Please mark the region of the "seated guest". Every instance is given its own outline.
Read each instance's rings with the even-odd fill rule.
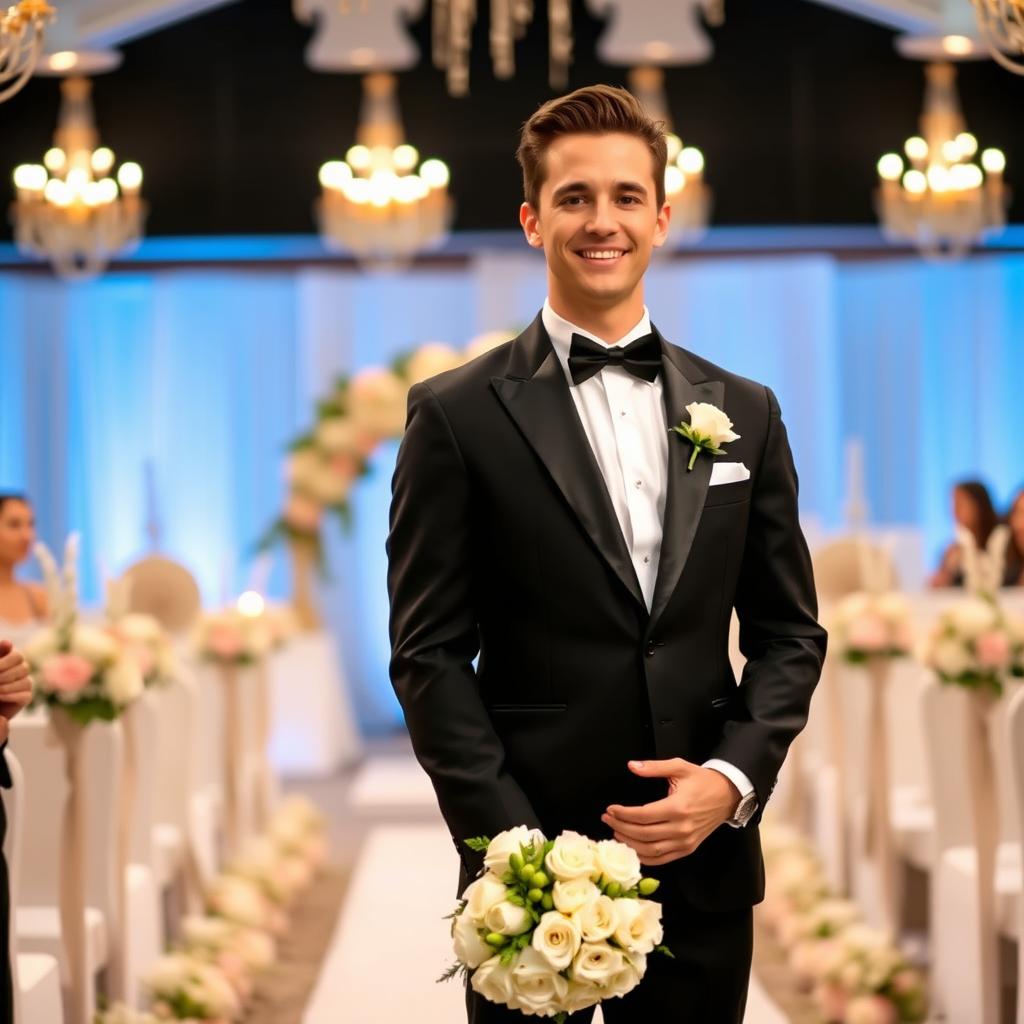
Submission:
[[[20,581],[15,577],[16,568],[31,556],[35,540],[35,521],[32,506],[24,495],[0,492],[0,634],[17,642],[26,638],[41,625],[48,612],[46,590],[38,584]]]
[[[953,515],[957,524],[972,532],[979,549],[984,549],[992,532],[1000,521],[987,488],[983,483],[976,481],[964,481],[955,485],[953,492]],[[959,546],[954,542],[945,550],[940,566],[928,581],[931,587],[963,586],[962,556]]]
[[[1024,487],[1022,487],[1013,500],[1008,511],[1006,520],[1011,532],[1007,561],[1007,585],[1014,586],[1024,586]]]
[[[0,786],[8,789],[12,784],[5,756],[10,720],[30,702],[32,692],[27,663],[22,654],[12,646],[10,640],[0,638]],[[4,805],[0,800],[0,1021],[13,1021],[13,985],[8,944],[9,932],[10,898],[7,867],[2,848],[6,832],[6,819]]]

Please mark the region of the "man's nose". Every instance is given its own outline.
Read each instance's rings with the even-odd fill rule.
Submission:
[[[610,200],[599,200],[593,205],[593,213],[586,225],[586,230],[592,234],[603,235],[614,234],[618,227],[614,214],[614,208]]]

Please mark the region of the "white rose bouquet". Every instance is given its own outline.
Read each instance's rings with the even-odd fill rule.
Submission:
[[[272,643],[272,636],[262,616],[247,616],[232,607],[221,611],[204,614],[196,628],[194,635],[195,648],[203,660],[241,665],[248,665],[259,661],[269,653]]]
[[[218,967],[202,958],[184,953],[173,953],[160,958],[143,979],[144,985],[151,995],[153,1013],[158,1020],[182,1020],[223,1024],[239,1019],[242,1011],[241,1001],[230,981]]]
[[[896,592],[869,593],[857,592],[847,596],[838,603],[829,625],[830,640],[845,661],[851,664],[862,664],[874,657],[894,658],[907,656],[912,652],[911,606],[904,596]]]
[[[130,613],[118,619],[107,627],[107,632],[114,637],[126,654],[136,661],[146,686],[156,685],[168,682],[173,678],[177,668],[176,659],[171,641],[157,619],[149,615],[138,613]]]
[[[274,958],[275,946],[273,938],[258,930],[245,928],[222,918],[191,916],[182,921],[183,949],[184,954],[203,959],[219,968],[243,1002],[252,995],[254,975],[270,966]]]
[[[673,954],[662,944],[661,904],[648,899],[658,888],[658,880],[642,876],[636,851],[614,840],[595,841],[569,830],[550,841],[539,831],[520,826],[491,838],[481,837],[465,841],[469,847],[484,854],[484,871],[466,890],[451,919],[456,962],[439,980],[466,975],[472,988],[488,1000],[534,1016],[551,1017],[561,1023],[573,1012],[630,992],[643,978],[649,953]]]
[[[117,640],[103,629],[79,623],[76,566],[78,547],[77,535],[72,534],[66,543],[63,568],[59,570],[49,550],[40,542],[35,550],[43,569],[51,607],[51,624],[36,632],[24,647],[36,685],[33,703],[61,707],[77,723],[85,725],[96,719],[112,721],[143,691],[144,681],[137,662]]]
[[[225,874],[245,878],[256,883],[267,897],[276,905],[287,908],[298,894],[309,885],[313,877],[313,868],[303,857],[280,847],[269,836],[251,839],[239,856],[228,865]]]
[[[919,652],[920,661],[936,672],[943,682],[980,690],[989,689],[997,695],[1001,694],[1006,680],[1012,676],[1024,676],[1024,627],[1008,618],[996,600],[990,596],[979,594],[962,599],[944,611],[927,635]]]
[[[209,915],[226,920],[242,927],[278,935],[283,934],[288,924],[287,916],[265,893],[263,887],[253,880],[237,875],[224,874],[217,877],[206,891],[206,908]]]
[[[300,858],[306,862],[314,873],[327,862],[328,848],[326,836],[326,820],[314,803],[302,795],[294,794],[286,799],[276,811],[270,823],[267,835],[280,851]]]

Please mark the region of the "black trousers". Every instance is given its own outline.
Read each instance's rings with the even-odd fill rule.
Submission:
[[[714,913],[696,910],[677,897],[661,898],[663,907],[664,943],[674,952],[675,960],[656,952],[647,957],[647,971],[641,983],[624,997],[608,999],[601,1005],[606,1024],[742,1024],[747,996],[752,954],[753,930],[751,909]],[[466,985],[467,1024],[522,1024],[527,1018],[520,1012],[489,1002]],[[570,1024],[591,1024],[594,1008],[569,1015]]]
[[[13,1020],[13,983],[10,958],[9,940],[10,898],[8,883],[8,871],[6,862],[2,852],[2,847],[6,834],[6,816],[3,801],[0,799],[0,1024],[10,1024]],[[0,760],[4,759],[1,749],[0,751]]]

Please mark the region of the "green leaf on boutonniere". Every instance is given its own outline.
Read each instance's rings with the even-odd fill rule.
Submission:
[[[654,951],[662,954],[667,956],[670,958],[675,959],[675,957],[671,950],[667,946],[663,945],[656,946]]]
[[[692,428],[689,424],[682,423],[670,429],[694,445],[687,467],[688,471],[692,470],[698,455],[702,450],[714,455],[722,455],[726,452],[721,448],[716,446],[710,437],[702,434]]]
[[[491,840],[485,836],[467,838],[463,841],[473,852],[486,852]]]

